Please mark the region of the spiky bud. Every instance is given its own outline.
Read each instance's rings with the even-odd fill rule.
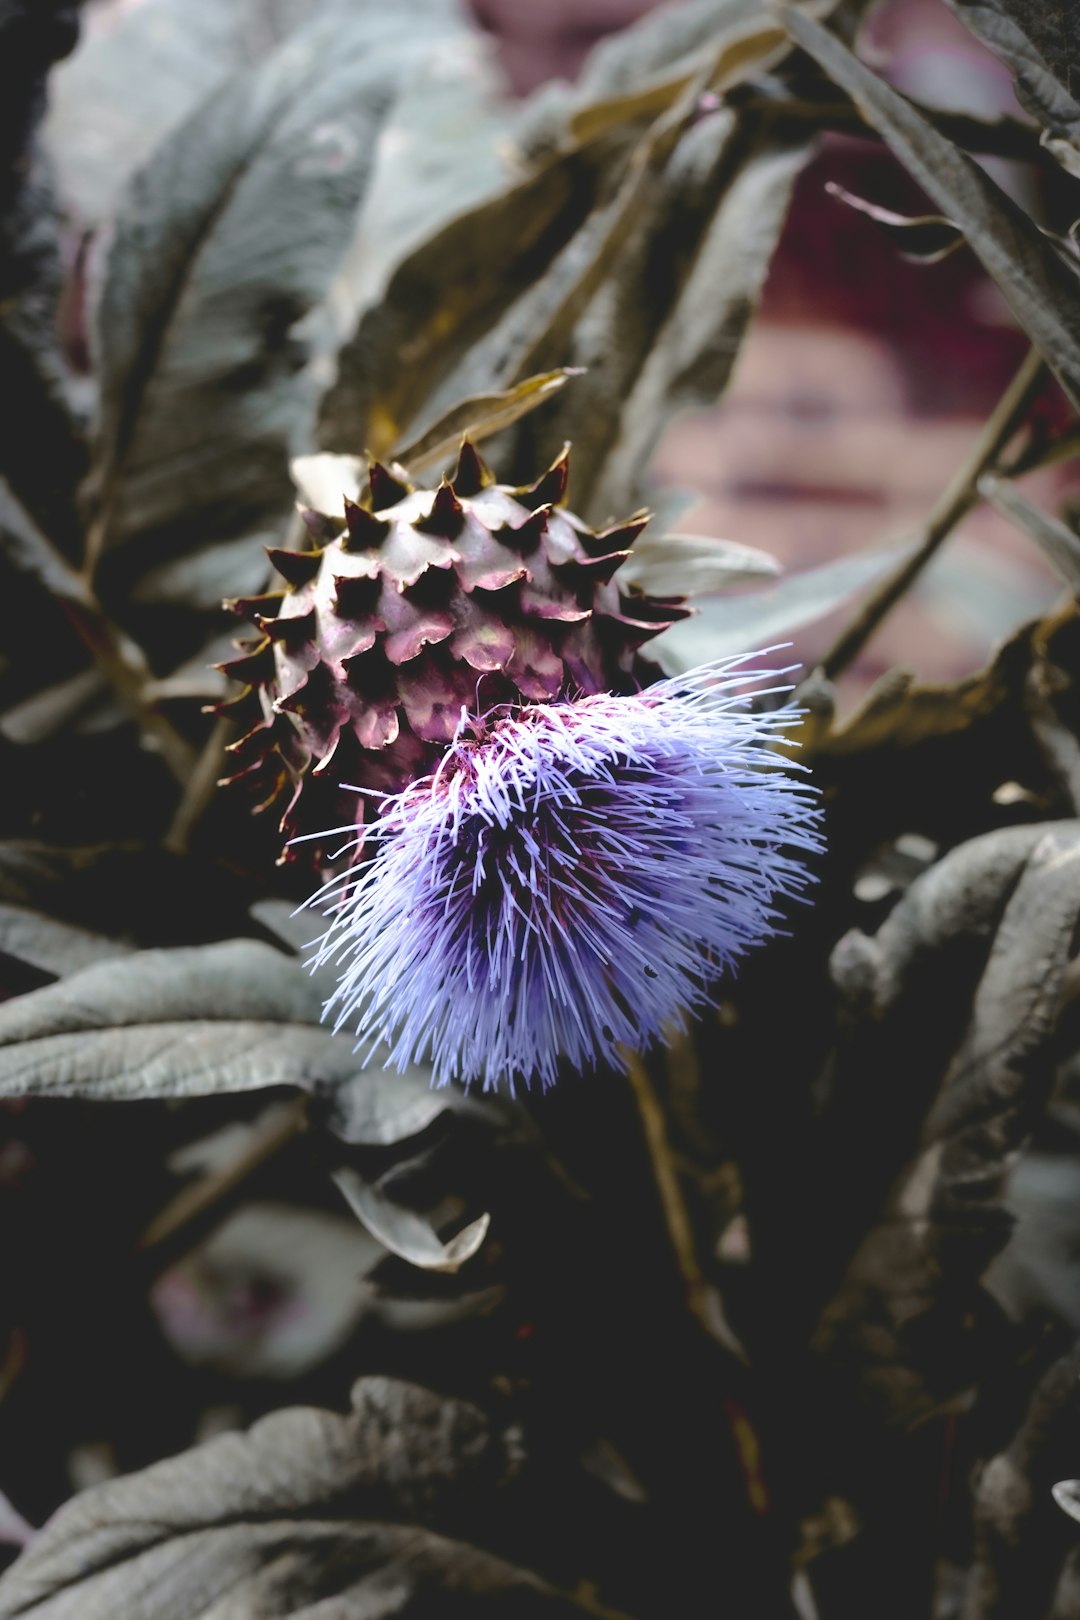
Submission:
[[[230,748],[237,767],[231,780],[248,777],[258,789],[259,808],[277,806],[288,833],[306,832],[340,819],[339,782],[392,793],[431,770],[454,737],[461,712],[603,692],[632,693],[659,673],[639,652],[644,643],[688,612],[679,602],[621,590],[616,576],[648,514],[595,533],[563,506],[567,479],[565,451],[534,485],[518,489],[498,485],[470,442],[464,442],[455,472],[435,489],[414,489],[400,468],[373,464],[359,502],[344,502],[340,514],[304,513],[314,548],[269,553],[285,584],[281,590],[231,605],[255,622],[259,632],[224,669],[244,690],[220,708],[241,723],[243,734]]]

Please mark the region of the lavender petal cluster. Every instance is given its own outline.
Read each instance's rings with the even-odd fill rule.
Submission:
[[[804,859],[822,847],[816,796],[775,746],[798,716],[791,707],[753,708],[750,697],[774,672],[746,670],[743,657],[661,681],[632,696],[603,695],[509,708],[462,719],[455,738],[434,773],[379,801],[376,815],[338,852],[354,858],[309,901],[327,914],[330,926],[314,944],[313,967],[334,966],[340,981],[324,1012],[336,1029],[352,1026],[368,1061],[379,1052],[389,1067],[431,1061],[435,1084],[480,1082],[485,1089],[554,1081],[561,1061],[580,1069],[624,1062],[625,1049],[642,1050],[711,1002],[716,982],[751,948],[782,929],[784,901],[802,895],[810,879]]]

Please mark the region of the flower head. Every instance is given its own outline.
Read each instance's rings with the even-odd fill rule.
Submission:
[[[782,898],[798,895],[809,881],[801,856],[820,848],[814,793],[786,771],[774,745],[795,711],[753,712],[746,692],[771,672],[747,673],[742,659],[700,669],[627,696],[602,695],[497,710],[461,723],[436,772],[381,800],[378,815],[349,846],[360,858],[313,897],[332,920],[316,947],[314,965],[335,964],[342,977],[329,1004],[337,1029],[350,1024],[370,1056],[383,1047],[396,1068],[430,1057],[436,1082],[553,1083],[560,1057],[579,1067],[620,1060],[620,1048],[641,1049],[711,1001],[711,986],[746,950],[778,931]]]
[[[413,488],[401,468],[371,464],[358,504],[341,497],[334,512],[304,512],[316,549],[270,552],[283,586],[257,598],[238,599],[231,605],[259,629],[239,656],[220,666],[243,690],[218,707],[241,732],[228,747],[234,780],[248,783],[263,810],[275,805],[289,833],[310,833],[350,814],[341,802],[340,781],[391,794],[435,768],[455,737],[462,705],[474,700],[479,679],[488,704],[549,703],[568,692],[634,691],[660,674],[640,648],[690,611],[678,600],[649,596],[624,580],[633,542],[648,520],[645,511],[596,533],[564,506],[569,464],[565,451],[536,483],[515,489],[498,483],[466,440],[454,473],[436,489]]]

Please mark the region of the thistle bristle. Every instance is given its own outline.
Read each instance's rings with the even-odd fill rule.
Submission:
[[[256,596],[229,598],[224,599],[222,605],[224,610],[244,619],[254,621],[261,617],[270,618],[276,617],[285,599],[283,592],[268,592]]]

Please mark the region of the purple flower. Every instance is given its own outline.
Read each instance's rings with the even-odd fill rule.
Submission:
[[[620,1048],[640,1049],[711,1002],[711,986],[745,951],[779,931],[782,898],[798,896],[810,879],[799,856],[821,848],[814,791],[797,780],[775,746],[797,715],[790,707],[752,713],[746,687],[771,678],[772,671],[746,672],[743,658],[697,669],[630,696],[598,696],[463,715],[456,736],[435,773],[380,801],[377,816],[346,847],[360,859],[326,884],[311,901],[329,913],[330,927],[316,943],[313,966],[336,965],[341,981],[324,1011],[354,1029],[369,1058],[382,1047],[392,1067],[430,1058],[436,1083],[482,1081],[484,1089],[555,1079],[559,1058],[579,1067],[620,1060]]]

